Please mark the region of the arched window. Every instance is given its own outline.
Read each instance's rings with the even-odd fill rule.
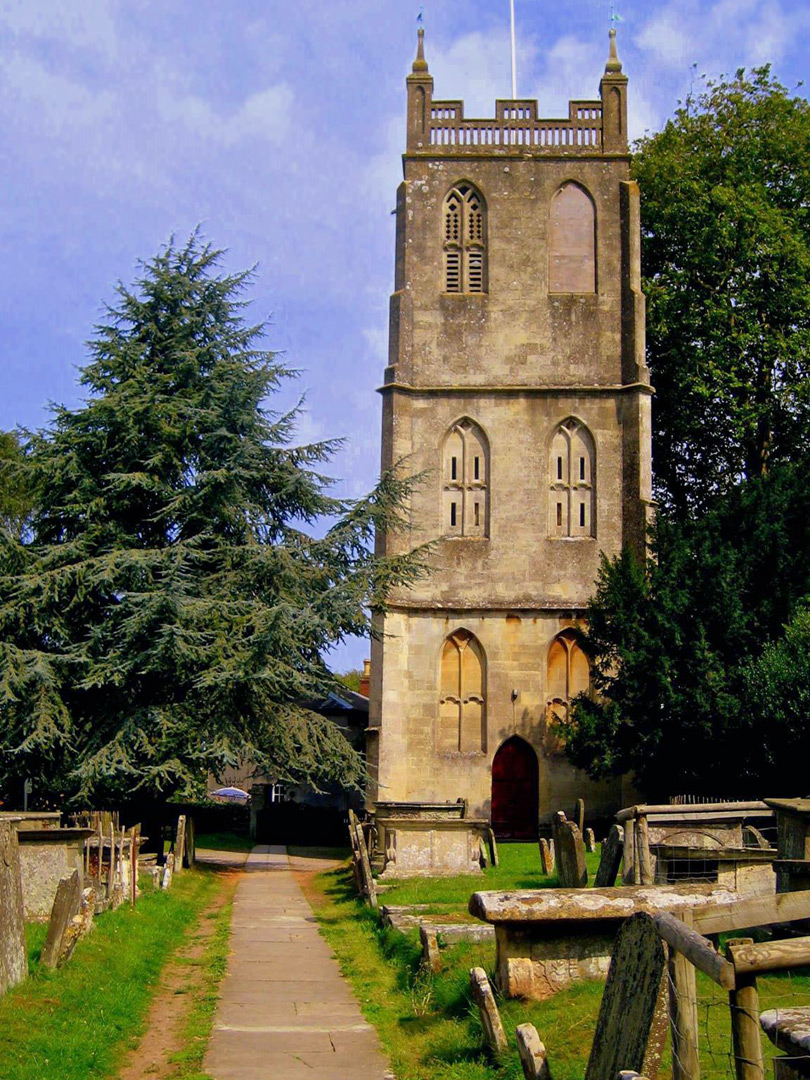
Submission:
[[[580,693],[587,692],[590,687],[590,666],[587,658],[576,642],[574,633],[567,629],[556,636],[549,649],[547,664],[547,709],[550,719],[563,719],[567,718],[571,703]]]
[[[460,184],[451,190],[445,198],[443,247],[444,255],[444,287],[446,292],[457,293],[486,293],[486,213],[484,201],[481,195],[471,184]]]
[[[586,427],[574,418],[569,418],[558,426],[552,439],[550,459],[549,522],[549,535],[555,537],[595,537],[595,453],[594,442]]]
[[[445,536],[482,537],[488,536],[488,444],[483,432],[472,420],[464,419],[456,423],[444,440],[442,469],[443,491],[443,519],[442,530]]]
[[[589,194],[579,184],[568,182],[561,186],[553,196],[550,209],[548,249],[549,253],[549,293],[593,293],[596,289],[596,242],[595,207]]]
[[[466,630],[458,630],[447,638],[442,649],[441,671],[440,707],[437,738],[437,750],[447,752],[481,752],[485,746],[484,653],[477,639]]]

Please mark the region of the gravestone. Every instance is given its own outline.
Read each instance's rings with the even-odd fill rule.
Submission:
[[[524,1074],[525,1080],[550,1080],[549,1068],[546,1049],[533,1025],[528,1023],[519,1025],[516,1029],[516,1035],[520,1059]]]
[[[434,973],[438,972],[441,968],[441,958],[438,943],[436,929],[420,923],[420,939],[422,947],[422,965],[428,970]]]
[[[26,979],[28,972],[23,901],[18,844],[15,825],[9,821],[0,821],[0,995]]]
[[[624,838],[623,830],[618,824],[614,824],[602,845],[600,862],[595,879],[594,887],[614,887],[619,871],[623,854]]]
[[[65,930],[57,958],[56,966],[60,967],[69,960],[80,938],[84,936],[92,927],[95,904],[94,889],[90,888],[83,891],[80,904],[80,910],[71,920]]]
[[[174,872],[179,873],[183,870],[184,866],[186,839],[186,815],[179,815],[177,825],[174,852]]]
[[[172,854],[168,854],[166,858],[161,884],[161,889],[166,890],[170,889],[174,872],[175,856]]]
[[[507,1048],[507,1041],[499,1013],[489,981],[485,972],[481,967],[475,967],[470,970],[470,980],[471,994],[474,1002],[478,1008],[487,1044],[495,1054],[502,1054]]]
[[[591,853],[595,852],[596,844],[594,832],[592,828],[586,828],[584,831],[584,843],[586,852]]]
[[[581,834],[584,833],[585,807],[584,800],[581,798],[576,801],[574,820]]]
[[[587,888],[588,878],[585,857],[584,845],[578,828],[573,822],[563,821],[558,824],[556,840],[556,862],[559,884],[561,888]]]
[[[626,920],[617,935],[585,1076],[585,1080],[615,1080],[620,1070],[632,1070],[643,1074],[651,1032],[655,1021],[666,960],[664,945],[650,916],[639,912]]]
[[[541,868],[544,875],[548,876],[554,873],[555,866],[552,852],[548,841],[544,838],[540,838],[539,845]]]
[[[61,879],[58,885],[51,913],[46,940],[41,953],[40,962],[44,967],[57,968],[63,949],[63,941],[73,918],[80,913],[82,902],[82,892],[78,872],[74,870],[70,875]]]

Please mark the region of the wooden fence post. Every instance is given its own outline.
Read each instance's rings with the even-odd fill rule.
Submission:
[[[670,947],[668,961],[669,983],[669,999],[673,1068],[673,1080],[699,1080],[698,1021],[696,978],[696,969],[681,953]],[[680,916],[687,925],[692,923],[691,912],[685,911]]]
[[[764,1068],[759,1019],[759,1003],[756,974],[750,973],[737,973],[735,988],[729,991],[729,997],[735,1069],[737,1080],[764,1080]],[[726,945],[726,953],[731,957],[730,948],[736,945],[745,945],[754,943],[752,938],[729,939]]]

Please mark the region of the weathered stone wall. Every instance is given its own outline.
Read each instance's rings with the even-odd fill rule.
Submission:
[[[503,740],[518,734],[531,744],[539,756],[539,820],[584,796],[590,814],[608,815],[622,806],[621,783],[594,784],[568,764],[547,729],[549,649],[560,631],[577,623],[594,588],[601,554],[616,555],[625,544],[641,548],[651,501],[649,377],[644,358],[644,299],[640,289],[639,198],[630,177],[625,134],[605,128],[601,143],[588,147],[466,146],[458,154],[419,140],[421,100],[432,100],[432,81],[421,58],[409,82],[409,145],[397,201],[395,292],[391,299],[390,346],[383,388],[382,469],[401,463],[425,476],[409,505],[407,529],[379,539],[379,551],[399,551],[434,541],[431,576],[392,596],[389,614],[375,619],[380,638],[373,642],[368,753],[373,783],[368,800],[468,800],[470,815],[490,814],[492,760]],[[460,628],[474,634],[482,650],[485,718],[481,749],[447,753],[437,739],[441,689],[440,662],[444,640]],[[595,210],[596,290],[590,294],[549,292],[549,219],[554,193],[571,181],[588,191]],[[463,417],[472,419],[488,443],[485,536],[448,537],[442,454],[447,433]],[[593,443],[593,535],[555,536],[551,499],[551,441],[558,425],[571,416],[587,428]],[[445,292],[443,203],[449,189],[466,182],[474,184],[486,202],[486,292]],[[605,76],[624,89],[624,78],[614,66]]]
[[[539,612],[518,617],[489,612],[391,612],[386,619],[385,661],[381,686],[384,733],[380,746],[379,773],[386,786],[379,790],[379,798],[432,802],[462,797],[468,800],[469,815],[487,817],[490,809],[492,760],[499,746],[513,734],[521,735],[537,750],[540,765],[539,818],[547,822],[559,807],[572,807],[578,797],[584,797],[590,815],[608,815],[622,802],[620,781],[595,783],[557,752],[555,740],[546,732],[546,649],[562,625],[559,615]],[[487,652],[486,748],[478,753],[440,753],[436,748],[439,693],[439,658],[446,635],[461,626],[474,633]],[[511,702],[511,690],[518,689],[518,700]]]

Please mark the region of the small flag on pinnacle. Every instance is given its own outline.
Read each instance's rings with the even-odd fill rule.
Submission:
[[[421,5],[417,17],[417,23],[420,28],[423,26],[424,19],[423,18],[423,9]]]

